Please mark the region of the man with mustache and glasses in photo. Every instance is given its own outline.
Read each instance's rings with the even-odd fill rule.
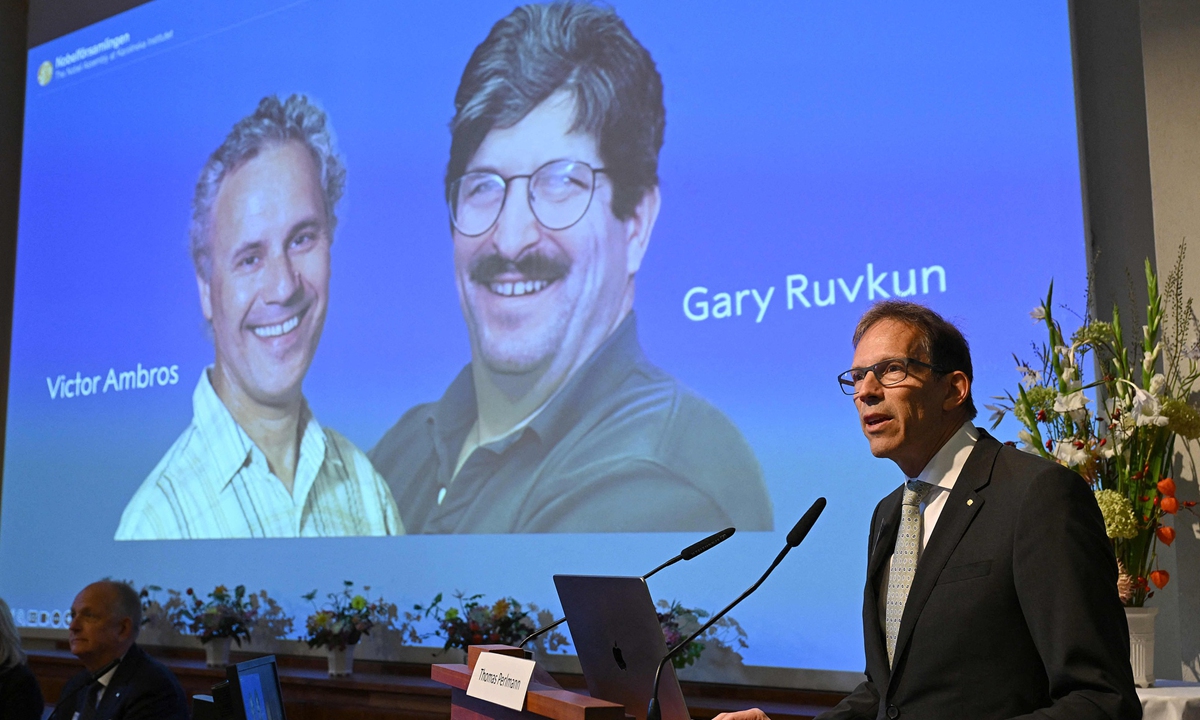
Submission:
[[[371,451],[371,459],[390,484],[410,533],[476,533],[708,531],[732,525],[743,530],[771,530],[774,516],[757,459],[735,426],[719,411],[649,362],[640,348],[633,308],[635,281],[660,208],[657,166],[665,121],[661,79],[651,57],[612,10],[580,2],[522,6],[497,23],[469,60],[458,89],[446,183],[457,285],[473,356],[439,401],[411,408]]]
[[[303,96],[293,95],[283,102],[273,95],[262,100],[254,113],[238,122],[201,171],[194,198],[190,241],[202,311],[211,328],[216,362],[202,373],[193,396],[194,420],[143,483],[124,510],[116,540],[387,535],[403,534],[403,526],[390,491],[363,453],[339,433],[317,424],[300,388],[319,343],[327,312],[335,205],[343,193],[345,174],[325,113]]]

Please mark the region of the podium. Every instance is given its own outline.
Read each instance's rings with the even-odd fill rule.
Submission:
[[[477,698],[469,697],[466,692],[476,663],[481,653],[492,652],[519,657],[526,657],[522,649],[505,645],[478,645],[468,647],[468,664],[434,664],[431,669],[431,679],[452,688],[451,707],[451,720],[538,720],[545,718],[552,720],[626,720],[627,716],[624,706],[559,688],[544,670],[535,671],[526,699],[524,711],[517,711]]]

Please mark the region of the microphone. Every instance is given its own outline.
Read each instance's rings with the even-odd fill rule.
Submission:
[[[730,527],[711,535],[685,548],[676,556],[642,576],[642,580],[646,580],[661,570],[682,560],[687,562],[733,536],[736,531],[734,527]]]
[[[800,519],[786,537],[786,544],[762,576],[749,588],[723,609],[714,615],[696,631],[668,651],[660,661],[655,674],[652,695],[647,711],[646,720],[661,720],[661,709],[658,699],[658,695],[662,669],[667,662],[680,653],[682,649],[701,635],[758,588],[782,561],[791,549],[800,545],[823,511],[827,503],[825,497],[819,497]]]
[[[641,577],[643,581],[649,578],[661,570],[682,560],[688,561],[709,550],[733,536],[736,531],[734,527],[728,527],[701,540],[685,548],[677,555]],[[551,630],[565,622],[565,617],[534,632],[521,641],[517,648],[523,648],[527,643]]]

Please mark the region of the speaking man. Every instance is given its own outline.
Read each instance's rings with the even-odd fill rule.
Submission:
[[[1127,623],[1117,593],[1117,566],[1099,509],[1085,481],[1071,470],[1002,444],[973,425],[972,366],[968,346],[960,331],[933,311],[914,303],[893,300],[876,304],[863,315],[855,332],[853,368],[838,377],[844,392],[852,396],[873,456],[894,460],[908,480],[877,505],[870,525],[868,569],[863,610],[867,679],[835,708],[819,717],[830,719],[875,718],[1141,718],[1130,665]],[[717,720],[762,720],[761,710],[720,715]]]
[[[579,2],[521,6],[497,23],[469,59],[456,95],[446,186],[451,222],[455,276],[473,357],[438,402],[413,407],[380,441],[370,456],[390,484],[410,533],[486,533],[715,530],[732,524],[743,530],[770,530],[773,514],[758,463],[743,437],[724,415],[647,360],[640,347],[633,307],[636,275],[647,250],[660,206],[657,167],[665,120],[661,79],[652,59],[613,10]]]
[[[77,595],[72,605],[69,632],[69,649],[84,664],[84,669],[66,682],[50,720],[187,720],[190,716],[184,691],[170,670],[144,652],[135,642],[141,625],[141,605],[138,593],[127,584],[105,580],[89,585]]]
[[[364,455],[343,436],[316,423],[300,388],[317,348],[325,321],[329,295],[330,251],[336,219],[334,208],[343,191],[345,173],[324,112],[303,96],[293,95],[283,102],[273,96],[263,99],[254,113],[240,121],[202,169],[193,202],[191,246],[202,311],[212,330],[216,362],[202,373],[193,396],[194,420],[143,483],[124,511],[115,539],[181,539],[403,534],[403,527],[390,492]]]

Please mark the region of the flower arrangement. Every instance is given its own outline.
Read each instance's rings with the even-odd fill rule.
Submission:
[[[259,615],[259,597],[253,594],[248,596],[243,585],[237,586],[231,594],[225,585],[219,585],[203,600],[191,587],[182,593],[176,590],[168,590],[169,599],[161,607],[164,618],[180,632],[198,637],[203,644],[218,638],[230,638],[240,646],[243,640],[249,642],[251,638],[251,628]],[[148,598],[144,597],[144,608]],[[261,594],[266,597],[265,591]]]
[[[746,631],[731,617],[726,616],[719,620],[701,636],[687,645],[681,652],[672,659],[673,666],[677,669],[682,669],[695,663],[709,645],[733,650],[734,645],[742,649],[748,648]],[[686,608],[676,601],[658,600],[657,605],[663,610],[657,613],[667,647],[673,648],[698,629],[710,613],[702,609],[692,609]]]
[[[1035,347],[1041,370],[1017,359],[1023,378],[1015,396],[1009,393],[987,409],[993,410],[993,429],[1009,411],[1025,426],[1018,434],[1024,448],[1077,471],[1092,485],[1119,563],[1120,575],[1118,590],[1127,606],[1140,607],[1153,593],[1150,584],[1161,590],[1170,580],[1168,572],[1157,568],[1158,542],[1170,546],[1177,533],[1165,520],[1183,508],[1191,509],[1196,502],[1179,503],[1172,473],[1176,436],[1194,440],[1200,437],[1200,412],[1189,402],[1200,378],[1200,330],[1191,299],[1183,298],[1183,248],[1165,284],[1165,298],[1159,291],[1158,279],[1148,260],[1145,267],[1149,301],[1139,343],[1127,344],[1119,310],[1114,308],[1111,322],[1086,318],[1068,342],[1052,313],[1053,284],[1044,302],[1030,314],[1044,324],[1048,333],[1048,344]],[[1092,352],[1098,380],[1083,384],[1084,360]],[[1097,404],[1084,392],[1098,390]]]
[[[327,603],[322,607],[318,607],[315,601],[317,589],[301,597],[313,604],[314,612],[306,620],[306,634],[303,638],[311,648],[326,647],[332,650],[344,650],[349,646],[357,644],[361,638],[377,626],[386,628],[392,625],[398,616],[396,605],[385,601],[382,597],[372,603],[362,594],[353,593],[354,582],[345,580],[341,593],[329,593]],[[370,586],[363,586],[363,592],[370,592]]]
[[[163,587],[155,585],[145,585],[140,591],[143,625],[159,627],[165,626],[176,632],[198,635],[204,642],[217,637],[235,637],[232,633],[209,633],[206,639],[204,633],[193,630],[198,602],[200,607],[216,602],[216,595],[225,595],[231,607],[239,602],[237,588],[231,597],[224,586],[218,586],[210,596],[209,604],[199,599],[191,588],[185,591],[167,590],[168,599],[164,602],[160,599]],[[240,602],[249,609],[243,616],[246,632],[242,634],[240,626],[237,634],[249,640],[252,633],[263,639],[281,639],[291,634],[294,620],[264,589],[257,593],[243,594]],[[209,622],[216,616],[221,616],[223,611],[218,609],[204,621]]]
[[[415,639],[436,636],[445,640],[444,649],[457,648],[466,651],[469,645],[488,644],[500,644],[517,645],[530,634],[554,621],[553,615],[531,603],[524,605],[511,597],[501,598],[491,605],[481,602],[482,594],[468,595],[457,590],[453,596],[458,602],[458,607],[442,608],[443,595],[439,593],[428,606],[415,605],[414,609],[419,614],[405,614],[410,623],[431,617],[437,622],[437,629],[429,635],[413,637]],[[567,644],[566,637],[554,630],[537,640],[540,646],[552,651]]]

